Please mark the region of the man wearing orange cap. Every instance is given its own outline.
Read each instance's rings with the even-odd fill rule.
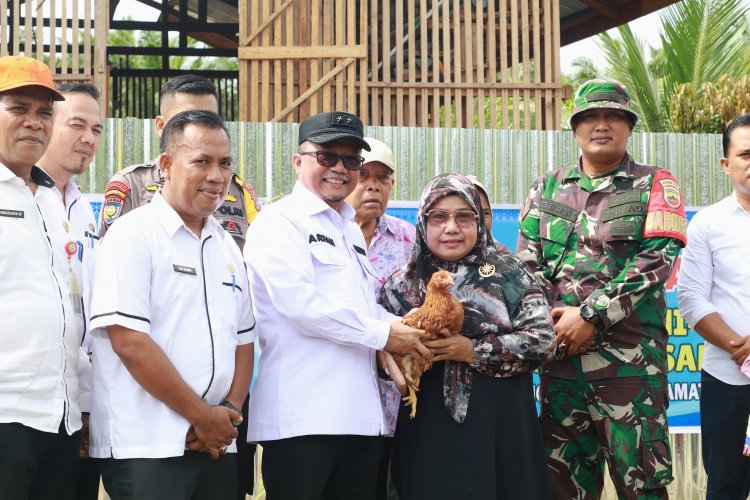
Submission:
[[[0,336],[0,440],[4,448],[0,458],[0,493],[3,499],[73,498],[76,486],[81,419],[78,397],[77,365],[81,336],[80,325],[76,323],[70,285],[76,279],[70,263],[74,243],[64,211],[53,191],[54,181],[35,165],[47,148],[52,130],[53,101],[65,99],[54,87],[51,72],[42,62],[26,57],[0,56],[0,239],[2,246],[0,253],[0,315],[3,321]]]

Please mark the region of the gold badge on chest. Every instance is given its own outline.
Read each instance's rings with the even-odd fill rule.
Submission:
[[[479,272],[480,276],[485,277],[489,277],[495,274],[495,266],[489,263],[486,263],[479,267]]]

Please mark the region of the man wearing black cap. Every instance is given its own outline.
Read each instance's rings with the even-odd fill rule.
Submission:
[[[254,302],[261,350],[259,373],[251,398],[249,414],[249,440],[263,445],[263,480],[269,500],[281,498],[326,499],[330,498],[375,499],[377,469],[383,449],[384,418],[380,400],[375,354],[378,349],[429,358],[429,353],[419,341],[424,332],[404,326],[398,317],[389,314],[375,302],[376,275],[368,261],[364,236],[354,220],[355,211],[344,199],[354,190],[362,163],[361,149],[369,150],[359,118],[346,112],[329,112],[313,116],[300,125],[298,151],[292,158],[298,181],[290,195],[262,210],[250,228],[244,250]]]

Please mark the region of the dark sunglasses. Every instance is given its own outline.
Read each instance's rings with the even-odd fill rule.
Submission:
[[[329,168],[335,167],[339,161],[342,161],[344,166],[347,170],[356,171],[360,170],[364,161],[363,157],[356,155],[341,155],[336,153],[324,151],[311,151],[307,152],[300,152],[299,155],[306,155],[315,156],[318,165]]]

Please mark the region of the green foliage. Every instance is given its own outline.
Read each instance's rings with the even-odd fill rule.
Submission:
[[[114,78],[111,83],[113,107],[120,116],[132,116],[149,117],[156,116],[159,111],[157,107],[160,84],[158,80],[149,77],[143,78],[120,78],[115,89]],[[182,56],[169,56],[169,69],[192,70],[218,70],[237,71],[239,67],[237,58]],[[107,41],[110,46],[128,47],[162,47],[162,33],[157,31],[112,30]],[[110,61],[113,67],[158,70],[162,69],[162,57],[158,55],[113,56]],[[227,101],[234,103],[234,109],[223,109],[222,99],[220,99],[220,111],[226,116],[233,117],[237,115],[238,91],[236,84],[225,88],[225,90],[218,89],[220,93],[230,93],[235,95]],[[188,36],[187,41],[188,48],[202,48],[207,45]],[[168,47],[178,47],[180,37],[173,36],[168,39]]]
[[[578,57],[572,61],[571,65],[574,69],[574,73],[568,77],[570,85],[572,86],[574,91],[582,84],[586,81],[600,77],[600,70],[596,66],[593,60],[587,57]]]
[[[683,0],[664,10],[662,16],[661,48],[651,49],[649,61],[643,42],[626,26],[618,27],[620,38],[614,38],[607,33],[600,35],[599,40],[608,62],[608,75],[623,82],[631,92],[634,108],[641,118],[641,125],[645,130],[654,132],[680,130],[689,123],[701,123],[708,128],[710,120],[704,117],[695,122],[695,117],[680,116],[681,110],[688,113],[691,109],[688,103],[695,103],[714,94],[701,97],[704,84],[718,81],[723,73],[737,79],[750,71],[750,59],[747,55],[750,44],[747,15],[748,10],[744,0]],[[679,90],[681,101],[672,105],[673,98]],[[709,105],[721,107],[720,102]]]
[[[670,117],[675,131],[685,133],[721,133],[726,126],[736,117],[750,112],[750,76],[746,75],[735,81],[730,75],[721,75],[716,83],[706,82],[697,89],[692,83],[680,84],[670,103]]]
[[[170,69],[196,70],[238,70],[239,66],[237,58],[181,56],[171,56],[169,62]],[[108,45],[119,47],[162,47],[161,32],[155,31],[111,30],[108,39]],[[136,56],[128,56],[128,67],[135,69],[160,69],[162,65],[162,57],[157,55],[140,55]],[[190,48],[202,48],[207,46],[203,43],[188,36],[186,45]],[[177,47],[179,43],[179,37],[171,36],[168,42],[169,47]],[[133,20],[129,16],[126,20]]]
[[[573,73],[569,75],[563,74],[561,78],[562,85],[571,88],[572,93],[586,81],[596,78],[601,77],[601,71],[595,64],[593,60],[587,57],[578,57],[570,64],[573,68]],[[562,128],[567,130],[569,117],[571,116],[574,106],[572,98],[562,100]]]
[[[627,24],[618,28],[621,39],[615,38],[606,33],[600,34],[600,45],[604,52],[609,64],[608,76],[622,82],[629,89],[631,96],[631,106],[634,112],[639,115],[639,126],[648,131],[663,131],[667,127],[666,120],[666,108],[663,104],[657,77],[650,70],[645,58],[645,45],[632,31]]]

